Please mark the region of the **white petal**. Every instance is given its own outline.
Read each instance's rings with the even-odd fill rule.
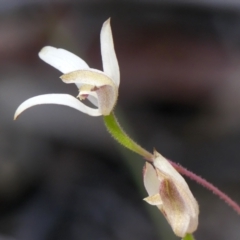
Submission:
[[[56,104],[68,106],[92,116],[100,116],[101,114],[99,110],[100,109],[94,109],[89,107],[85,105],[77,99],[70,95],[66,94],[44,94],[46,95],[41,95],[33,97],[23,102],[17,109],[14,116],[14,120],[24,111],[29,108],[36,105],[47,104]]]
[[[108,21],[105,21],[102,27],[100,36],[101,44],[101,51],[103,66],[104,71],[114,82],[117,86],[119,86],[120,80],[120,76],[119,67],[117,59],[115,52],[113,41],[111,28],[110,23],[110,19],[106,20]]]
[[[160,181],[158,179],[156,171],[151,164],[147,163],[146,163],[143,172],[144,170],[144,185],[149,196],[155,195],[155,194],[159,193]]]
[[[70,72],[82,69],[88,69],[89,67],[86,62],[81,59],[81,58],[70,52],[66,50],[53,47],[49,46],[45,46],[47,47],[43,47],[39,53],[39,57],[44,61],[47,63],[60,71],[65,74]]]

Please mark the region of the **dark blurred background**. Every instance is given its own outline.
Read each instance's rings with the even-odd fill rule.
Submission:
[[[66,85],[59,80],[60,73],[40,60],[37,55],[42,46],[49,45],[64,48],[82,57],[92,67],[102,69],[100,51],[99,34],[103,22],[110,16],[116,52],[119,62],[121,73],[120,95],[116,109],[116,114],[123,126],[134,139],[151,152],[154,147],[162,154],[209,180],[239,202],[240,160],[240,2],[219,0],[197,1],[176,0],[166,1],[92,1],[0,0],[0,240],[101,240],[114,239],[118,240],[177,239],[157,208],[148,205],[141,200],[147,195],[142,182],[142,167],[144,163],[142,158],[117,145],[105,129],[101,117],[93,118],[66,107],[52,105],[35,107],[25,111],[15,123],[12,119],[15,111],[19,104],[28,98],[39,94],[52,93],[69,93],[75,96],[79,93],[74,85]],[[195,183],[187,180],[200,205],[200,225],[195,235],[197,239],[239,240],[240,230],[239,226],[240,218],[235,212],[215,196]]]

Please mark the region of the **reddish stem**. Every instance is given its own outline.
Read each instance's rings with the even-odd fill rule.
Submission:
[[[207,181],[201,177],[188,170],[180,165],[171,161],[169,161],[176,170],[180,173],[195,181],[204,187],[211,191],[221,199],[223,200],[239,214],[240,214],[240,206],[228,196],[212,184]]]

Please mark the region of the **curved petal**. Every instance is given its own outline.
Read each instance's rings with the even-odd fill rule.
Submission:
[[[117,59],[115,52],[113,41],[111,28],[110,23],[110,18],[106,21],[105,21],[102,27],[100,36],[101,46],[101,52],[103,65],[103,69],[106,74],[112,79],[117,86],[119,86],[120,82],[120,74],[119,67]]]
[[[39,53],[39,57],[44,61],[47,63],[60,71],[65,74],[70,72],[82,69],[88,69],[89,67],[86,62],[81,59],[81,58],[70,52],[66,50],[53,47],[49,46],[44,46]]]
[[[78,70],[65,74],[61,76],[60,77],[64,83],[75,83],[76,85],[85,84],[92,85],[98,87],[100,87],[106,85],[114,86],[115,88],[115,85],[109,77],[104,72],[97,70],[93,69],[90,69],[86,70]]]
[[[67,94],[44,94],[46,95],[41,95],[33,97],[23,102],[17,109],[14,116],[14,120],[16,120],[19,115],[24,111],[29,108],[36,105],[47,104],[56,104],[68,106],[92,116],[98,116],[102,115],[99,109],[94,109],[87,106],[72,96]]]

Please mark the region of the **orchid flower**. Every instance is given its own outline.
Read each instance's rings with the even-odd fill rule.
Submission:
[[[146,163],[144,171],[144,184],[149,196],[143,200],[152,205],[156,205],[166,218],[173,230],[176,235],[180,237],[185,237],[186,234],[194,232],[197,228],[198,224],[198,218],[199,210],[197,202],[193,196],[187,184],[184,179],[162,155],[155,151],[154,154],[153,165],[147,162]]]
[[[113,109],[117,101],[120,78],[119,67],[114,48],[110,23],[110,18],[102,26],[100,37],[103,67],[103,71],[97,70],[89,67],[85,61],[73,54],[63,49],[59,49],[49,46],[44,47],[39,53],[39,57],[44,61],[63,73],[61,78],[64,83],[75,83],[79,90],[78,98],[81,100],[88,99],[95,107],[93,108],[86,105],[71,95],[65,94],[47,94],[34,97],[27,100],[21,104],[15,112],[14,120],[26,109],[36,105],[45,104],[57,104],[69,106],[92,116],[98,116],[103,115],[104,122],[109,132],[120,144],[143,157],[146,161],[143,175],[145,187],[149,196],[143,199],[148,203],[156,206],[163,214],[172,228],[173,232],[178,236],[186,240],[194,239],[192,233],[198,228],[198,221],[199,209],[198,204],[184,179],[180,174],[181,173],[200,184],[218,196],[231,206],[240,215],[240,206],[211,183],[173,162],[169,161],[156,151],[153,154],[144,149],[130,138],[121,127],[114,114]]]
[[[109,18],[102,26],[100,37],[101,47],[101,52],[104,71],[97,70],[89,67],[86,62],[74,54],[63,49],[59,49],[49,46],[44,47],[39,53],[39,57],[44,61],[60,71],[64,74],[60,77],[64,83],[75,83],[79,90],[79,94],[77,97],[81,100],[88,99],[95,107],[93,108],[86,105],[71,95],[65,94],[46,94],[33,97],[23,102],[18,108],[15,113],[14,118],[15,119],[26,109],[36,105],[45,104],[56,104],[65,105],[73,108],[92,116],[109,115],[112,111],[117,101],[119,84],[120,84],[120,75],[118,63],[115,52],[114,47],[110,22]]]

